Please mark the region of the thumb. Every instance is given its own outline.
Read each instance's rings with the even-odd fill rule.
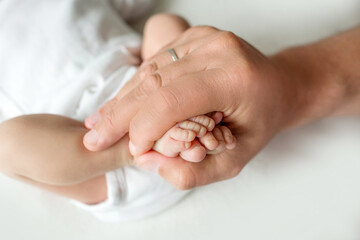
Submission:
[[[208,155],[203,161],[196,163],[186,161],[179,157],[170,158],[152,150],[136,158],[135,162],[140,167],[157,173],[175,187],[181,190],[185,190],[233,177],[232,173],[234,168],[233,161],[229,161],[230,164],[224,164],[230,159],[222,159],[221,154],[213,155]]]
[[[120,99],[116,97],[105,104],[100,110],[89,117],[85,121],[85,126],[91,130],[84,135],[83,142],[86,148],[91,151],[97,151],[105,149],[111,146],[121,138],[128,132],[130,120],[136,112],[141,104],[141,102],[137,101],[132,101],[131,96],[132,95],[128,95]]]
[[[191,163],[184,160],[180,157],[167,157],[155,151],[152,150],[136,158],[136,164],[140,167],[147,170],[157,173],[167,181],[175,187],[181,190],[185,190],[193,188],[196,186],[196,180],[192,174],[192,171],[189,171],[189,166]]]

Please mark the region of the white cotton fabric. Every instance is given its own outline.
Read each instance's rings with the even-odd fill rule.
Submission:
[[[112,172],[108,172],[106,176],[108,187],[108,199],[100,204],[92,205],[88,205],[75,201],[73,201],[76,205],[83,209],[90,211],[99,219],[106,222],[112,222],[117,221],[121,222],[138,219],[155,214],[171,206],[176,203],[186,195],[190,191],[180,191],[175,189],[168,183],[154,173],[134,167],[125,167]]]
[[[23,114],[47,113],[63,115],[82,121],[115,95],[119,90],[133,75],[136,71],[139,60],[138,56],[141,43],[141,37],[129,27],[123,19],[132,20],[144,13],[150,5],[150,0],[29,0],[1,0],[0,5],[0,122]],[[106,174],[108,189],[108,198],[105,202],[95,205],[76,204],[89,211],[103,221],[122,221],[141,218],[158,212],[172,205],[184,196],[187,192],[177,190],[157,175],[134,167],[125,167]]]

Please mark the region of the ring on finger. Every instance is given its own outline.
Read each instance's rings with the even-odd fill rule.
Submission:
[[[179,59],[174,49],[172,48],[171,48],[167,50],[171,55],[172,59],[174,62],[178,60],[179,60]]]

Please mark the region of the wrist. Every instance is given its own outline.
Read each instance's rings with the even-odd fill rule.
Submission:
[[[284,125],[284,128],[299,126],[321,118],[336,114],[345,100],[346,92],[346,84],[344,84],[342,75],[335,66],[327,49],[315,44],[288,49],[280,52],[270,58],[280,74],[280,81],[282,81],[284,92],[284,98],[287,105],[285,109],[287,118]]]

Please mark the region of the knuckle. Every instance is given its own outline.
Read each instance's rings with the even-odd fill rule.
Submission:
[[[213,34],[219,31],[218,29],[212,26],[204,25],[200,25],[198,26],[194,26],[188,29],[185,33],[188,36],[201,36]]]
[[[160,75],[155,73],[155,74],[150,75],[144,82],[144,86],[152,91],[159,89],[162,85],[162,80]]]
[[[107,111],[104,116],[104,122],[107,128],[114,129],[115,127],[115,126],[114,122],[116,118],[116,114],[114,110],[109,110],[111,111]]]
[[[227,49],[243,49],[244,47],[242,42],[240,38],[232,32],[228,31],[222,31],[219,35],[216,44],[217,42],[217,47],[219,47]]]
[[[105,104],[99,111],[100,114],[103,115],[112,110],[118,102],[118,99],[115,97],[113,98],[107,102]]]
[[[150,64],[146,64],[140,67],[139,71],[139,75],[140,79],[145,80],[143,79],[147,79],[145,78],[150,75],[157,70],[156,65],[155,63],[148,63]]]
[[[218,31],[218,29],[212,26],[205,25],[207,26],[201,26],[201,30],[205,33],[212,34],[210,33],[214,33]]]
[[[137,100],[141,100],[147,96],[147,90],[142,83],[140,86],[136,88],[134,93],[135,97]]]
[[[222,166],[223,168],[221,172],[222,172],[224,176],[228,179],[232,178],[238,175],[242,169],[244,165],[241,162],[235,161],[232,159],[230,159],[224,158],[222,162]]]
[[[196,185],[196,176],[190,167],[188,167],[183,169],[183,168],[179,170],[179,172],[177,180],[174,186],[180,190],[186,190],[194,188]]]
[[[238,163],[231,161],[230,161],[227,159],[223,159],[222,163],[220,167],[221,168],[220,172],[223,174],[221,174],[224,179],[229,179],[234,177],[238,175],[240,172],[242,168],[242,167],[239,166]]]
[[[158,108],[159,108],[158,111],[163,114],[170,114],[177,111],[180,108],[181,104],[181,103],[178,97],[175,92],[171,89],[167,87],[161,87],[158,92],[157,90],[158,103],[159,101]]]
[[[162,82],[160,76],[157,74],[153,74],[146,77],[146,78],[139,87],[135,89],[135,95],[136,99],[140,100],[147,97],[153,92],[161,87]]]
[[[230,170],[228,175],[230,179],[231,178],[236,177],[240,172],[242,168],[238,167],[232,167]]]

